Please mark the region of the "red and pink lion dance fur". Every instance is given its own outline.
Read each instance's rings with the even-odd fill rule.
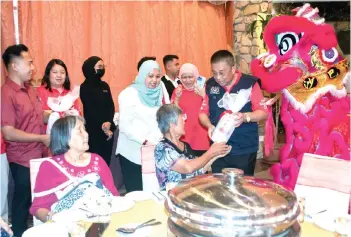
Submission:
[[[281,119],[285,128],[286,142],[280,151],[280,163],[273,166],[271,171],[274,181],[290,188],[294,188],[304,152],[350,160],[350,100],[344,84],[349,83],[349,64],[338,49],[338,44],[334,28],[330,25],[324,23],[324,18],[319,17],[317,9],[313,9],[308,3],[301,7],[293,10],[296,16],[277,16],[271,19],[264,31],[264,40],[269,51],[251,62],[251,73],[261,79],[263,89],[269,92],[282,92]]]

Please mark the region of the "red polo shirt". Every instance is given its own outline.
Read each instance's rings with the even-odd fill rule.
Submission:
[[[209,138],[207,134],[207,129],[200,124],[199,118],[200,106],[201,108],[203,98],[195,93],[194,91],[190,91],[183,89],[180,99],[178,104],[184,114],[186,114],[187,118],[185,122],[185,134],[182,138],[182,140],[190,144],[191,148],[194,150],[208,150],[210,142]],[[176,95],[176,90],[174,90],[172,96],[171,102],[173,103],[175,99]]]
[[[5,154],[6,152],[6,146],[5,141],[1,133],[0,132],[0,136],[1,144],[0,142],[1,146],[1,154]]]
[[[28,133],[41,134],[45,134],[42,107],[40,100],[35,91],[28,83],[23,88],[11,80],[7,79],[1,89],[1,126],[12,126],[17,129]],[[13,162],[24,166],[29,167],[29,159],[41,158],[43,154],[45,146],[39,142],[25,143],[27,142],[13,142],[7,141],[7,147],[6,151],[9,162]]]
[[[53,87],[51,92],[50,90],[45,88],[45,85],[42,85],[36,90],[41,100],[43,110],[51,110],[47,103],[49,97],[58,98],[56,97],[68,95],[67,94],[71,91],[64,89],[61,94],[57,89],[54,88]],[[73,108],[77,110],[78,111],[80,115],[82,115],[81,110],[79,99],[77,99],[74,103]]]

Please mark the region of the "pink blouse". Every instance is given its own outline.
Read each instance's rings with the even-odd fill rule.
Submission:
[[[51,158],[68,172],[71,176],[76,177],[82,177],[87,174],[92,173],[98,173],[104,186],[115,196],[120,196],[114,184],[112,175],[109,168],[103,159],[97,154],[91,153],[91,159],[89,164],[84,167],[80,167],[74,166],[67,162],[63,155],[55,156]],[[65,182],[68,181],[68,177],[64,174],[56,167],[51,163],[45,160],[40,166],[38,174],[36,180],[34,189],[34,193],[46,191],[52,189]],[[58,201],[58,199],[55,193],[54,193],[41,197],[35,197],[30,208],[30,213],[34,216],[39,208],[45,208],[49,210],[54,203]]]

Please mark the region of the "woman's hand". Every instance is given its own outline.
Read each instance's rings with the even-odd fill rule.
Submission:
[[[176,89],[176,99],[179,99],[182,94],[182,86],[178,86]]]
[[[11,236],[13,236],[13,233],[9,225],[0,217],[0,227],[6,231],[4,232],[6,232]]]
[[[203,98],[205,97],[206,93],[205,88],[201,88],[198,86],[196,84],[194,90],[196,94],[197,94]]]
[[[108,131],[104,131],[104,132],[108,138],[106,139],[107,141],[111,139],[113,136],[113,132],[110,130],[106,130]]]
[[[218,160],[216,159],[224,157],[227,155],[228,155],[232,148],[233,147],[229,145],[228,148],[227,152],[226,152],[223,154],[218,155],[213,158],[214,160]]]
[[[71,109],[69,110],[64,112],[64,116],[79,116],[79,112],[75,109]]]
[[[106,131],[110,130],[111,126],[111,123],[109,122],[104,122],[102,125],[102,129],[106,134]]]
[[[231,149],[231,146],[226,145],[225,142],[220,142],[222,143],[216,143],[212,144],[208,151],[211,157],[222,157],[229,153]]]

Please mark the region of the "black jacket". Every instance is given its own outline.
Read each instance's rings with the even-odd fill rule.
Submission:
[[[168,80],[167,80],[165,76],[164,75],[161,79],[161,80],[164,84],[169,95],[169,99],[171,100],[172,94],[175,88],[172,82]],[[176,80],[176,81],[178,85],[181,84],[180,80]]]

